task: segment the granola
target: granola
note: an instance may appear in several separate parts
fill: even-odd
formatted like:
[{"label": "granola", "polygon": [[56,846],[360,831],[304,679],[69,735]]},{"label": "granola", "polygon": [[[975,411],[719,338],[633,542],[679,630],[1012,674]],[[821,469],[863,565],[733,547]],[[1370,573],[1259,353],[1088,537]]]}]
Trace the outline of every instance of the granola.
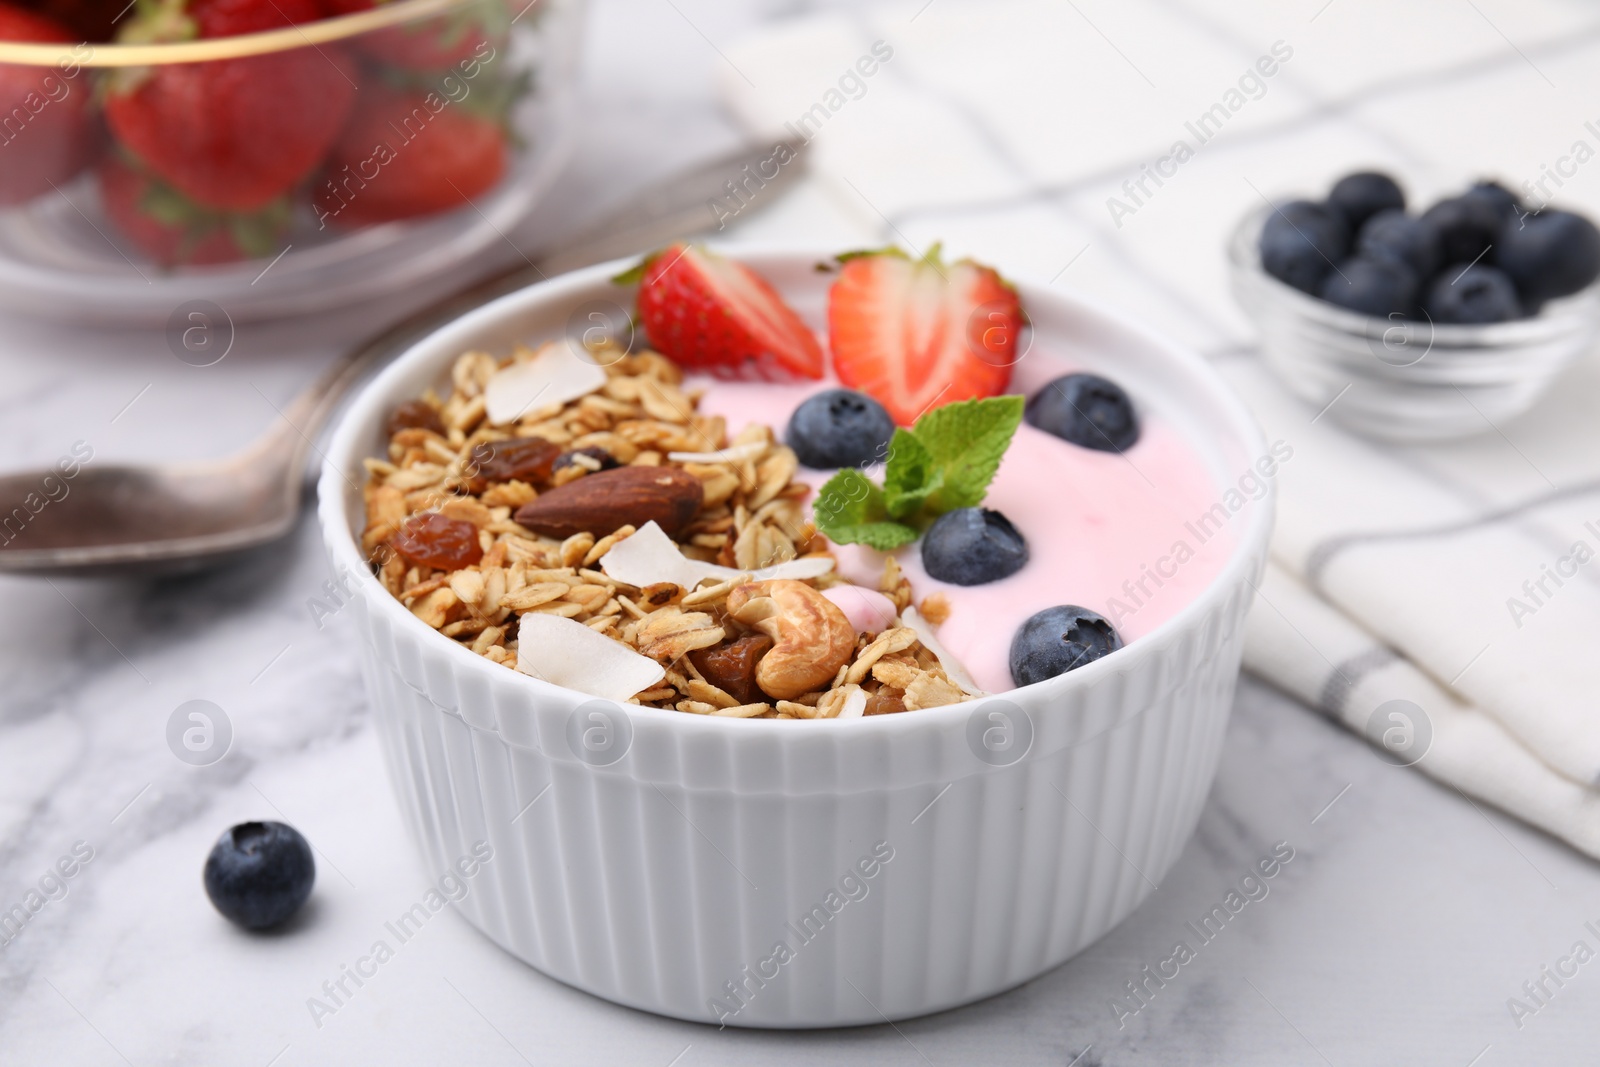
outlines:
[{"label": "granola", "polygon": [[[428,626],[498,664],[517,669],[519,620],[536,612],[574,621],[660,664],[661,681],[628,697],[631,703],[713,716],[810,719],[897,713],[959,702],[976,694],[951,677],[938,658],[899,617],[879,633],[857,633],[823,592],[846,583],[831,567],[831,546],[808,517],[809,485],[797,480],[797,456],[765,426],[751,425],[730,440],[723,418],[703,416],[677,365],[655,352],[591,351],[593,387],[568,399],[524,406],[505,422],[490,421],[506,398],[487,396],[497,375],[558,354],[548,346],[537,352],[520,347],[506,359],[473,350],[455,360],[447,396],[430,391],[400,407],[390,422],[387,454],[366,462],[364,551],[382,585]],[[606,555],[643,530],[655,537],[666,531],[689,566],[677,580],[630,585],[606,570]],[[900,613],[912,614],[913,591],[891,555],[878,589]],[[762,571],[798,559],[824,562],[776,579]],[[923,602],[927,619],[940,622],[950,609],[940,596]],[[660,468],[661,478],[616,478],[626,468]],[[660,527],[615,520],[631,509]],[[598,491],[627,483],[631,496],[619,505],[615,493]],[[683,482],[691,483],[692,506],[684,508]]]}]

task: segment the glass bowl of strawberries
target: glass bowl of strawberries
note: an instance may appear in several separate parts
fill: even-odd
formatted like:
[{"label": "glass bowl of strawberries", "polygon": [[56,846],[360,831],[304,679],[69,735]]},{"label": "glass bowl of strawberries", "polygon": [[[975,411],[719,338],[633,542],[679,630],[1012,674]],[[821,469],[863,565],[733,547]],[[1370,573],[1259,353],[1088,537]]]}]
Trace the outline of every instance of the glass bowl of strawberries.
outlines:
[{"label": "glass bowl of strawberries", "polygon": [[522,220],[559,168],[570,142],[581,0],[0,0],[0,306],[30,314],[158,324],[206,302],[233,319],[260,319],[342,305],[459,270]]}]

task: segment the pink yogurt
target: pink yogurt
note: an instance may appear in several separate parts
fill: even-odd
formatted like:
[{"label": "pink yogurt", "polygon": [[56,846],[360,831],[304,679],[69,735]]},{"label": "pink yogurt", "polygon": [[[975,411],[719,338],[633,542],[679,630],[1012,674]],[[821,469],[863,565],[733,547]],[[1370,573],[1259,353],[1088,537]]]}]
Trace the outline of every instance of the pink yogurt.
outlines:
[{"label": "pink yogurt", "polygon": [[[918,543],[895,551],[919,603],[934,592],[943,593],[953,610],[937,632],[942,645],[964,664],[980,687],[993,693],[1015,688],[1009,669],[1009,645],[1020,624],[1037,611],[1064,603],[1087,607],[1107,617],[1126,643],[1139,639],[1176,614],[1219,574],[1234,548],[1234,533],[1214,509],[1221,492],[1198,453],[1171,424],[1141,408],[1141,436],[1135,447],[1120,455],[1081,448],[1023,423],[1004,459],[983,506],[1003,512],[1027,539],[1031,559],[1019,573],[991,584],[962,587],[934,580],[922,569]],[[810,394],[836,386],[831,382],[792,384],[695,381],[707,389],[699,410],[726,418],[731,437],[748,423],[765,423],[781,436],[793,409]],[[875,590],[885,555],[857,544],[837,546],[841,575]],[[818,487],[833,473],[802,470],[801,478]]]}]

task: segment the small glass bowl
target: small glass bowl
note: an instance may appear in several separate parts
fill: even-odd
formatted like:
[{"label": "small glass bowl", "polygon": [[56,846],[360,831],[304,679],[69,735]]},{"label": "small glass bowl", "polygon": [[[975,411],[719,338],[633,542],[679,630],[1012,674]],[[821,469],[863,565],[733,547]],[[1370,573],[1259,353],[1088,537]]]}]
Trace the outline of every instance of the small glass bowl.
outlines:
[{"label": "small glass bowl", "polygon": [[250,34],[198,39],[191,30],[159,43],[0,44],[0,280],[0,307],[19,313],[78,321],[161,324],[190,307],[212,305],[233,320],[266,319],[343,305],[459,272],[523,219],[564,162],[575,130],[574,98],[584,0],[330,0],[321,10],[354,12]]},{"label": "small glass bowl", "polygon": [[1600,333],[1600,282],[1572,296],[1549,302],[1536,317],[1491,325],[1452,325],[1365,316],[1314,298],[1268,275],[1260,264],[1259,237],[1272,206],[1247,214],[1230,239],[1229,258],[1233,294],[1260,333],[1263,359],[1288,389],[1346,427],[1368,437],[1405,442],[1448,440],[1487,432],[1534,406],[1566,367],[1591,349]]}]

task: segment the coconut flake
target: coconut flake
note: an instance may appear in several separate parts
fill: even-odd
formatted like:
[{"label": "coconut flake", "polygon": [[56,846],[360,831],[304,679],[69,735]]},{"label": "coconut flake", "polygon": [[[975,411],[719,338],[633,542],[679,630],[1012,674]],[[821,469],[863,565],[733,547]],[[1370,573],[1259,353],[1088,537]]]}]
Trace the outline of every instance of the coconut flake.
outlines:
[{"label": "coconut flake", "polygon": [[700,452],[683,451],[667,453],[667,460],[674,462],[689,462],[706,464],[725,463],[734,463],[760,455],[769,445],[765,442],[756,441],[728,447],[720,450]]},{"label": "coconut flake", "polygon": [[622,702],[653,686],[666,676],[660,664],[630,649],[617,640],[601,634],[578,622],[552,614],[529,612],[522,615],[518,633],[517,670],[551,683],[601,698]]},{"label": "coconut flake", "polygon": [[688,559],[653,519],[612,547],[598,562],[604,573],[617,581],[640,588],[659,583],[672,582],[689,591],[699,585],[704,576],[698,568],[708,566]]},{"label": "coconut flake", "polygon": [[552,342],[543,345],[531,359],[516,361],[492,375],[486,385],[484,394],[488,421],[494,425],[505,425],[516,421],[528,412],[540,407],[566,403],[586,395],[604,386],[608,377],[602,368],[578,355],[567,344]]},{"label": "coconut flake", "polygon": [[957,686],[970,696],[986,695],[959,661],[948,652],[937,639],[934,627],[920,614],[914,606],[908,605],[901,614],[901,621],[916,632],[919,640],[938,660],[947,677]]},{"label": "coconut flake", "polygon": [[617,581],[640,588],[669,581],[691,591],[708,578],[723,581],[747,575],[755,581],[779,578],[805,579],[818,577],[831,571],[834,565],[832,559],[819,557],[791,560],[753,571],[725,567],[687,558],[656,522],[651,521],[610,549],[598,562],[604,573]]},{"label": "coconut flake", "polygon": [[866,691],[857,687],[847,697],[836,718],[840,719],[862,717],[868,702],[868,695]]},{"label": "coconut flake", "polygon": [[815,578],[834,570],[834,560],[826,557],[808,557],[781,562],[758,570],[747,571],[706,563],[694,563],[696,567],[702,569],[706,577],[727,580],[748,573],[753,580],[786,579],[803,580]]}]

